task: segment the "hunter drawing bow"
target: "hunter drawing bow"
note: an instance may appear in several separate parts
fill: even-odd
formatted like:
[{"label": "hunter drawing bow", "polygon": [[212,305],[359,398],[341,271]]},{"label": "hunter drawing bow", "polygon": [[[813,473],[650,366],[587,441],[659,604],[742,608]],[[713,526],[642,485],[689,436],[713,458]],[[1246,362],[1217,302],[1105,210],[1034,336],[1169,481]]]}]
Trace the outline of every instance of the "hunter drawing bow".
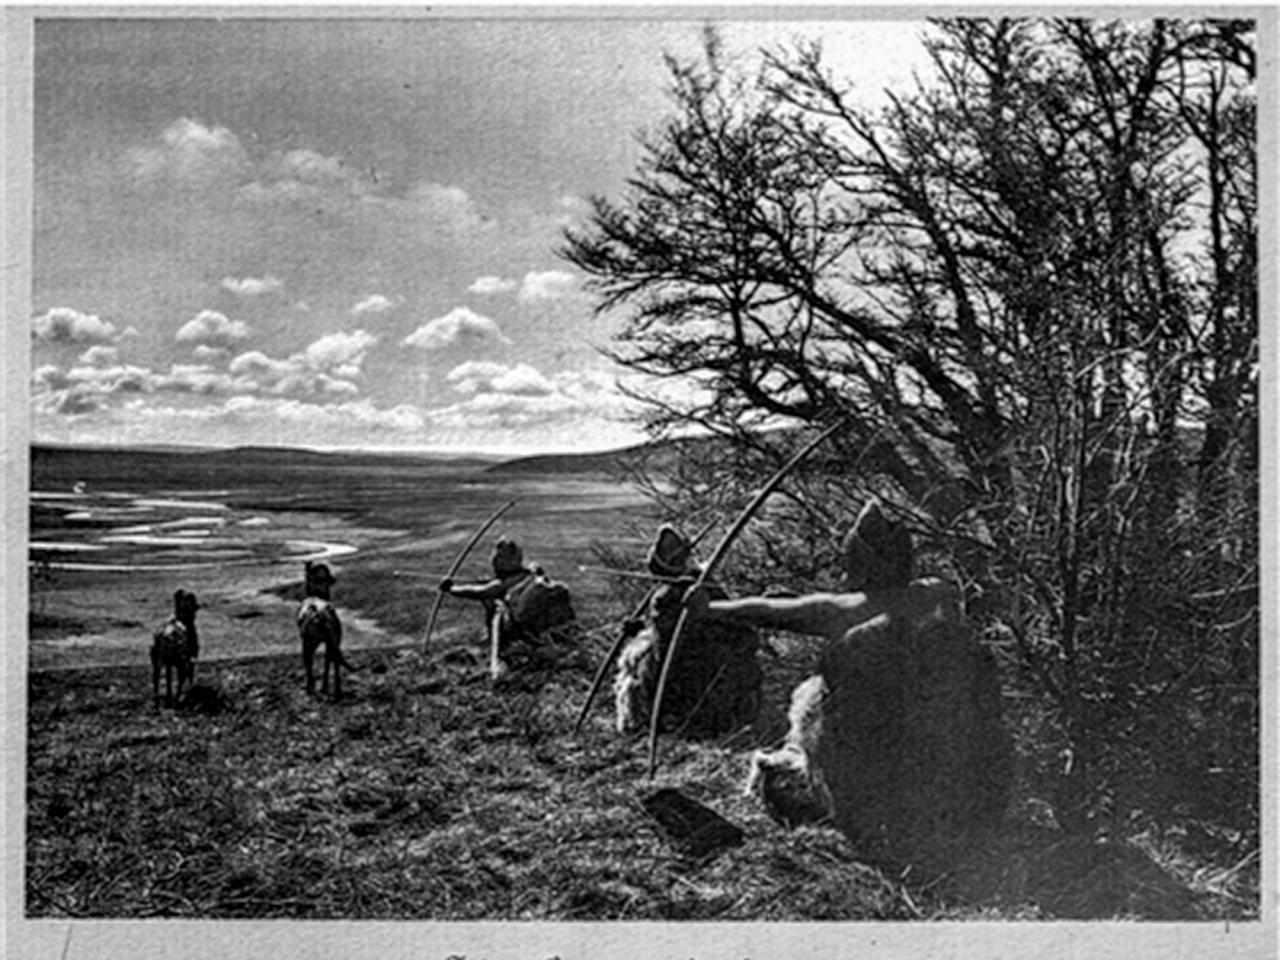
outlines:
[{"label": "hunter drawing bow", "polygon": [[[592,685],[574,727],[575,734],[579,732],[604,681],[606,674],[616,659],[628,637],[625,625],[596,672]],[[579,566],[580,570],[592,569],[622,576],[636,576],[661,583],[677,583],[683,578],[660,576],[649,574],[636,574],[632,572]],[[657,589],[656,585],[646,592],[630,616],[624,623],[637,619],[644,613]],[[690,551],[701,541],[717,522],[713,518],[689,543]]]},{"label": "hunter drawing bow", "polygon": [[[481,538],[498,519],[517,503],[516,499],[512,500],[503,505],[484,522],[476,531],[458,554],[446,575],[446,579],[451,579],[458,571],[468,555]],[[427,648],[445,593],[438,590],[423,637],[424,652]]]},{"label": "hunter drawing bow", "polygon": [[[744,509],[717,546],[685,597],[704,586],[735,540],[751,518],[792,469],[844,424],[842,420],[830,426],[801,449],[777,471]],[[648,776],[651,780],[656,769],[658,734],[662,703],[669,674],[689,615],[687,598],[682,605],[663,664],[651,712],[648,745]]]}]

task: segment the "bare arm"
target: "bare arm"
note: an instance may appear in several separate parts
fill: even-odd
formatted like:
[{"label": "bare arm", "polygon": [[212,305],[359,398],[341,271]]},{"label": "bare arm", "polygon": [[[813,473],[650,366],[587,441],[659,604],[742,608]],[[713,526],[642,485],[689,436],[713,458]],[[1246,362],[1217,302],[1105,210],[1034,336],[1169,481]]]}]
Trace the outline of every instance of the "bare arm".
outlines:
[{"label": "bare arm", "polygon": [[732,620],[758,627],[783,630],[838,639],[852,629],[886,612],[906,607],[914,613],[922,613],[933,608],[950,609],[955,602],[955,588],[939,580],[919,581],[904,590],[867,593],[817,593],[799,597],[755,597],[726,600],[708,600],[704,591],[697,591],[688,598],[692,616]]},{"label": "bare arm", "polygon": [[479,601],[499,599],[505,594],[508,585],[503,579],[495,579],[484,582],[458,584],[448,580],[441,582],[440,589],[444,592],[459,598]]},{"label": "bare arm", "polygon": [[710,601],[701,610],[695,609],[694,613],[712,619],[728,619],[758,627],[836,638],[841,636],[849,629],[881,612],[881,607],[862,593],[846,594],[821,593],[797,597],[757,597]]}]

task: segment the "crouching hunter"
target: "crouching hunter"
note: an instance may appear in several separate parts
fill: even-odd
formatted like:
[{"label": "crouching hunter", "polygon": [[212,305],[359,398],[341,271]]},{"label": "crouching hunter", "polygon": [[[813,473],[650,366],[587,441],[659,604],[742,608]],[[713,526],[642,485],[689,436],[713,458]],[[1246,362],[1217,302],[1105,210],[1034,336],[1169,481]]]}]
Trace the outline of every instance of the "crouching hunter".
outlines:
[{"label": "crouching hunter", "polygon": [[691,616],[824,637],[829,641],[821,655],[818,673],[801,683],[792,694],[789,732],[781,749],[754,753],[748,789],[758,790],[770,814],[785,825],[827,820],[846,834],[865,857],[890,864],[942,871],[972,830],[994,826],[1003,813],[1010,774],[1008,739],[1001,723],[998,680],[993,662],[964,622],[958,588],[935,578],[912,579],[912,541],[906,526],[888,519],[874,499],[866,505],[842,543],[842,590],[801,596],[716,599],[700,588],[686,597]]},{"label": "crouching hunter", "polygon": [[[730,732],[754,721],[761,697],[763,676],[757,657],[759,643],[755,631],[742,624],[705,620],[690,632],[672,665],[664,703],[662,729],[680,731],[691,737],[713,736]],[[685,591],[701,571],[692,558],[692,544],[673,527],[663,525],[645,560],[649,573],[667,580],[651,590],[641,619],[625,623],[626,644],[619,657],[614,684],[616,730],[622,734],[639,733],[649,725],[653,701]],[[708,598],[720,599],[728,596],[719,584],[708,584],[704,589]]]},{"label": "crouching hunter", "polygon": [[515,643],[537,641],[546,631],[575,620],[567,586],[551,581],[539,564],[525,562],[521,547],[511,539],[502,536],[495,544],[491,560],[494,577],[484,581],[458,584],[448,577],[439,583],[439,591],[459,598],[477,601],[482,604],[487,637],[490,643],[490,675],[495,682],[509,674],[509,667],[502,657]]}]

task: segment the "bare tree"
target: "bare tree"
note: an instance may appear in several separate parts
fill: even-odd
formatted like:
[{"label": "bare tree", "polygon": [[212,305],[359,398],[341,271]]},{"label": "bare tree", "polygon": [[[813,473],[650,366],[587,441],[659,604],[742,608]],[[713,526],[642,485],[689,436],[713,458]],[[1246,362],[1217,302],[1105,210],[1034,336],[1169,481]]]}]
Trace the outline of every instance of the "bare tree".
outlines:
[{"label": "bare tree", "polygon": [[[645,141],[646,152],[623,200],[597,199],[587,225],[567,232],[563,255],[588,273],[603,310],[630,310],[615,358],[639,373],[697,381],[703,391],[687,403],[653,403],[646,417],[656,436],[694,427],[729,439],[735,454],[706,458],[677,484],[693,504],[708,491],[747,487],[785,454],[786,434],[760,429],[844,414],[859,426],[831,456],[808,465],[807,488],[776,513],[778,539],[762,539],[762,555],[783,565],[804,563],[783,540],[829,530],[869,486],[887,492],[970,590],[973,610],[1021,676],[1046,700],[1062,739],[1059,815],[1078,828],[1122,804],[1152,807],[1150,782],[1128,784],[1133,750],[1116,748],[1142,726],[1143,769],[1170,766],[1141,711],[1203,733],[1202,692],[1254,683],[1253,720],[1245,702],[1230,722],[1256,745],[1256,598],[1238,594],[1256,570],[1256,460],[1248,456],[1256,415],[1256,248],[1251,31],[1244,23],[967,19],[935,21],[925,39],[935,73],[873,112],[826,70],[819,45],[765,52],[756,75],[729,69],[713,32],[701,63],[670,61],[674,115]],[[1186,481],[1195,446],[1204,471],[1235,478],[1233,495]],[[1210,749],[1183,773],[1221,768]],[[1242,783],[1256,783],[1256,766],[1241,762]]]}]

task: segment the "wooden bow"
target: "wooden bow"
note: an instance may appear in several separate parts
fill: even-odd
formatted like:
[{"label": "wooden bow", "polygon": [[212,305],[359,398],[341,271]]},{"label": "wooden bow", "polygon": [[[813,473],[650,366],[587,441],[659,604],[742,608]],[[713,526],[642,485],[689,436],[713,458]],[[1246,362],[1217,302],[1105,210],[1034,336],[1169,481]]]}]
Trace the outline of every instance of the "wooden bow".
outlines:
[{"label": "wooden bow", "polygon": [[[515,500],[510,500],[489,517],[473,535],[459,553],[447,573],[445,579],[451,579],[458,571],[470,552],[489,528],[504,514],[518,502]],[[429,642],[445,593],[439,590],[435,599],[424,634],[423,643],[425,651]]]},{"label": "wooden bow", "polygon": [[[640,617],[648,606],[658,588],[656,585],[647,590],[631,615],[624,623],[624,627],[598,668],[587,697],[577,719],[574,729],[575,735],[579,732],[604,681],[606,675],[628,638],[625,624]],[[614,575],[634,576],[659,582],[675,583],[687,578],[658,576],[650,573],[641,574],[610,569],[603,570]],[[713,517],[688,544],[691,551],[710,531],[717,521]],[[600,569],[580,566],[579,570]]]},{"label": "wooden bow", "polygon": [[[686,596],[705,585],[733,542],[755,513],[791,470],[823,442],[838,430],[843,421],[839,421],[826,429],[784,464],[747,505],[713,552]],[[688,617],[687,598],[682,605],[663,664],[651,712],[648,748],[648,776],[651,780],[656,769],[658,734],[662,703],[669,675]]]}]

